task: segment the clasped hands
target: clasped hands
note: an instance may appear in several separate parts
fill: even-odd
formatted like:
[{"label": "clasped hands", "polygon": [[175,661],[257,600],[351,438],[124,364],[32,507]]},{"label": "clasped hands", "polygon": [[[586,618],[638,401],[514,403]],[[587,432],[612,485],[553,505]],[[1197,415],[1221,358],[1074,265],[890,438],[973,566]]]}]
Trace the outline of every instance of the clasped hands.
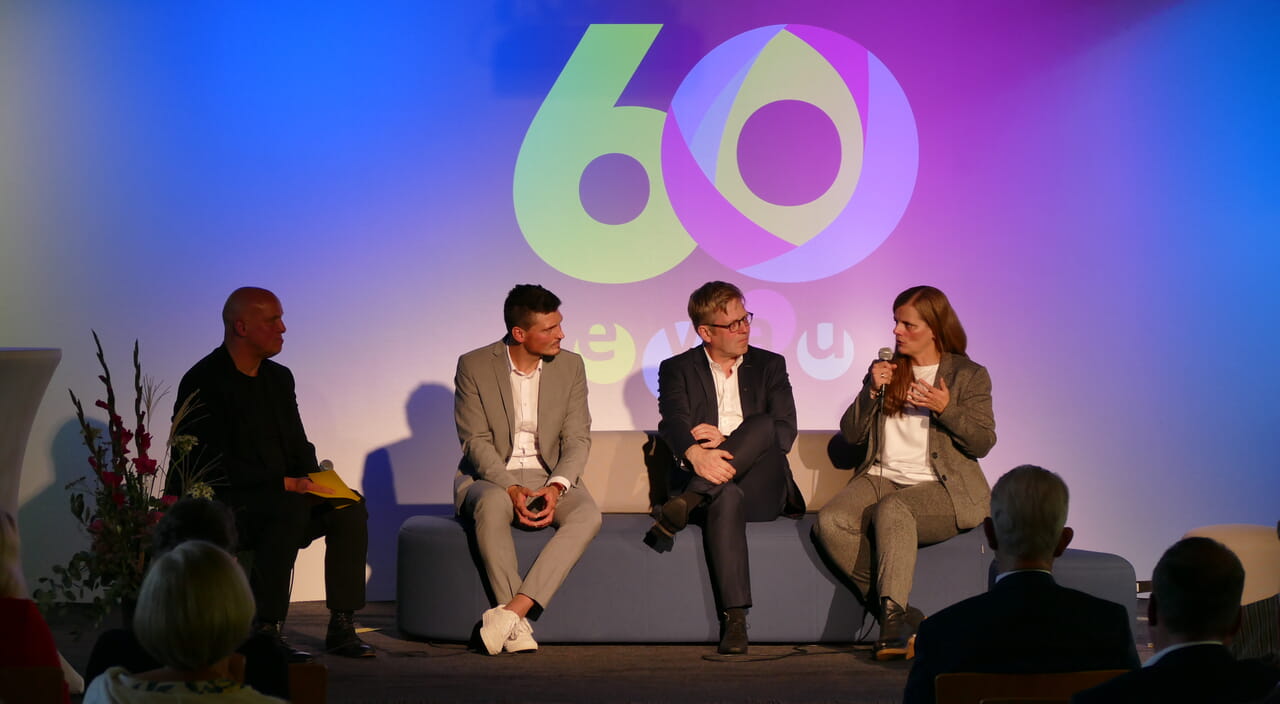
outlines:
[{"label": "clasped hands", "polygon": [[[535,490],[518,484],[507,487],[507,492],[512,501],[516,518],[520,524],[532,528],[540,528],[551,524],[558,501],[562,494],[559,484],[550,484]],[[539,496],[545,498],[545,504],[537,511],[532,510],[527,506],[534,498]]]},{"label": "clasped hands", "polygon": [[719,448],[726,438],[715,425],[703,423],[692,428],[691,434],[697,442],[689,447],[685,452],[685,458],[697,475],[717,485],[731,480],[735,475],[737,470],[728,462],[734,458],[730,452]]},{"label": "clasped hands", "polygon": [[[936,413],[940,413],[949,405],[950,395],[945,380],[940,377],[936,387],[923,380],[916,379],[908,389],[907,404],[914,407],[925,408]],[[898,365],[885,361],[878,361],[873,363],[869,371],[873,386],[877,393],[883,393],[884,389],[892,380],[894,371]]]}]

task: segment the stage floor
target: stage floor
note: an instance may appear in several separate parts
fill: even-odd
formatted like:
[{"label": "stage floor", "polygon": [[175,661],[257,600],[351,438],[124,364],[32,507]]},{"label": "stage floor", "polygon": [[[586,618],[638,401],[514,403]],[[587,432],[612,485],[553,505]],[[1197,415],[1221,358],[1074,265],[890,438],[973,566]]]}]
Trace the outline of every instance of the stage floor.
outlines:
[{"label": "stage floor", "polygon": [[[373,603],[357,615],[358,625],[378,629],[363,636],[379,650],[377,659],[354,660],[328,656],[318,658],[329,667],[329,701],[334,704],[365,702],[651,702],[655,703],[702,702],[846,702],[862,704],[899,702],[910,662],[878,663],[867,652],[844,645],[754,645],[746,658],[730,661],[713,661],[715,645],[543,645],[537,654],[484,656],[466,650],[464,644],[420,642],[406,638],[395,629],[395,602]],[[293,603],[285,632],[296,646],[317,652],[321,649],[328,614],[322,602]],[[86,664],[97,631],[74,638],[74,619],[54,624],[55,636],[66,657],[80,669]],[[1151,656],[1143,620],[1136,635],[1139,654],[1144,661]]]}]

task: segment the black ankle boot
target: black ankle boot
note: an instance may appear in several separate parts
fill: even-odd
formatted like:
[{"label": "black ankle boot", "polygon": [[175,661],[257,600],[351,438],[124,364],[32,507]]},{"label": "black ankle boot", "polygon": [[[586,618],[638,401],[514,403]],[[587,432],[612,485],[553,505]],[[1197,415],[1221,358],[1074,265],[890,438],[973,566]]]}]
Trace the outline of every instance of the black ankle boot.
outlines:
[{"label": "black ankle boot", "polygon": [[746,654],[748,649],[748,641],[746,616],[747,608],[729,608],[724,613],[721,625],[722,634],[717,653],[724,654]]},{"label": "black ankle boot", "polygon": [[254,627],[255,636],[266,640],[289,663],[312,663],[314,659],[311,653],[293,647],[285,638],[282,630],[283,622],[258,622]]},{"label": "black ankle boot", "polygon": [[918,609],[911,608],[905,609],[890,598],[882,598],[881,603],[881,620],[880,635],[873,647],[875,658],[879,660],[910,659],[914,657],[914,649],[915,633],[923,616]]},{"label": "black ankle boot", "polygon": [[673,548],[675,534],[687,526],[690,514],[701,504],[703,497],[693,492],[688,492],[667,501],[659,511],[654,526],[649,529],[644,538],[644,543],[659,553],[669,551]]},{"label": "black ankle boot", "polygon": [[327,652],[344,657],[359,658],[376,656],[373,648],[359,638],[355,630],[352,611],[332,611],[326,635],[325,646]]}]

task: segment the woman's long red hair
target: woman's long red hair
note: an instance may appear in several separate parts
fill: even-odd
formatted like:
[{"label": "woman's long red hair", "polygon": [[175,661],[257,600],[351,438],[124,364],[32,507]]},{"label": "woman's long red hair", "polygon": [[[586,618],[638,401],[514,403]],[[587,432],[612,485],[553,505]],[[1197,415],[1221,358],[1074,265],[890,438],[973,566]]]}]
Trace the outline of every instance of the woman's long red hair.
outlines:
[{"label": "woman's long red hair", "polygon": [[[895,312],[904,305],[912,305],[925,323],[933,332],[936,347],[940,353],[966,355],[967,335],[948,299],[942,291],[931,286],[915,286],[904,291],[895,298],[892,308]],[[914,380],[912,359],[896,353],[892,362],[897,365],[892,380],[885,391],[884,410],[889,415],[901,414],[907,401],[907,393]]]}]

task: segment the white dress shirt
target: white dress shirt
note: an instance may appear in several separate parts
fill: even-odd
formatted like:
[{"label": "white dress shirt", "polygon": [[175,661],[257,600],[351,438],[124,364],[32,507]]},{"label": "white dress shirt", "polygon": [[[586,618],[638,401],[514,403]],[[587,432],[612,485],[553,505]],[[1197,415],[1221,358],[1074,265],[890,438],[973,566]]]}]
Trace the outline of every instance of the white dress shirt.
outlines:
[{"label": "white dress shirt", "polygon": [[739,376],[736,372],[743,358],[737,357],[725,367],[715,362],[704,348],[714,382],[717,399],[718,419],[717,427],[723,435],[728,436],[742,424],[743,418],[738,382]]},{"label": "white dress shirt", "polygon": [[[512,441],[512,453],[507,465],[507,470],[546,469],[546,465],[541,458],[538,437],[538,404],[543,363],[540,359],[537,366],[527,374],[520,372],[515,366],[508,349],[507,357],[514,409],[514,422]],[[550,477],[546,484],[556,483],[567,493],[571,485],[568,479],[559,475]]]}]

